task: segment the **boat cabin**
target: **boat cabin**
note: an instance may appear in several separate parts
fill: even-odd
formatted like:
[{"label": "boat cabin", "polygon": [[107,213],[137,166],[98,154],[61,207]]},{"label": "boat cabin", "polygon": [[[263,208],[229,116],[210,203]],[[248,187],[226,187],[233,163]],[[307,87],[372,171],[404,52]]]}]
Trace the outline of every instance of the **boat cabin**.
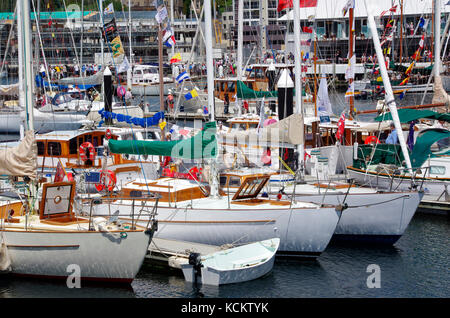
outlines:
[{"label": "boat cabin", "polygon": [[[215,78],[215,88],[214,93],[216,97],[224,101],[225,101],[225,95],[228,95],[229,101],[230,103],[236,101],[235,97],[237,94],[237,77],[228,77],[224,78]],[[242,80],[250,89],[256,90],[255,84],[255,80]]]},{"label": "boat cabin", "polygon": [[154,66],[146,65],[136,65],[133,69],[132,84],[143,84],[158,83],[159,81],[159,76],[158,67]]}]

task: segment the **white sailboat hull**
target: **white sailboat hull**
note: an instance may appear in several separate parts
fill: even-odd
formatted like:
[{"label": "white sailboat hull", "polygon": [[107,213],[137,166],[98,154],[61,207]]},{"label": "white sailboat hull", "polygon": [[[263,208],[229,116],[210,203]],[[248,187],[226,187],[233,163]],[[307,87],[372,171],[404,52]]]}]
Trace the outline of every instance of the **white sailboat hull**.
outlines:
[{"label": "white sailboat hull", "polygon": [[[371,193],[351,194],[347,195],[345,202],[349,207],[344,210],[334,233],[333,240],[358,241],[366,242],[394,244],[403,234],[412,219],[423,196],[423,193],[415,192],[394,192],[390,193]],[[296,199],[321,203],[323,199],[325,204],[342,204],[346,194],[323,194],[321,195],[297,195]]]},{"label": "white sailboat hull", "polygon": [[[290,211],[289,206],[283,208],[259,209],[249,206],[240,206],[231,203],[231,209],[227,209],[227,197],[222,197],[215,202],[200,203],[193,202],[194,209],[190,207],[190,202],[178,202],[178,208],[167,206],[167,202],[160,202],[158,206],[158,213],[156,217],[158,221],[158,229],[154,237],[200,243],[219,246],[232,243],[245,244],[277,237],[281,239],[278,254],[282,256],[317,257],[325,250],[336,228],[339,216],[334,207],[326,208],[295,208]],[[132,202],[128,200],[118,200],[111,203],[111,210],[106,209],[101,205],[93,207],[95,215],[102,216],[108,215],[109,211],[120,210],[120,218],[130,218],[132,213]],[[143,212],[139,224],[145,226],[148,219]],[[135,204],[134,218],[136,218],[140,205],[138,200]],[[89,212],[85,207],[85,213]]]},{"label": "white sailboat hull", "polygon": [[74,272],[72,263],[80,269],[79,275],[82,280],[92,280],[130,283],[138,272],[143,262],[151,237],[142,231],[127,232],[127,238],[120,238],[120,232],[80,232],[14,231],[5,230],[1,232],[8,248],[8,252],[11,262],[11,270],[13,274],[25,276],[60,278],[66,278]]}]

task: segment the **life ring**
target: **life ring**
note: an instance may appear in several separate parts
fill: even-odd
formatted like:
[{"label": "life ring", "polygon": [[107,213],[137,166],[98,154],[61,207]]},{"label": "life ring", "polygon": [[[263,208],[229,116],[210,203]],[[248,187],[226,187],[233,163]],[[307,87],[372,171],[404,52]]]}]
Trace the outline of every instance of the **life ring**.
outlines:
[{"label": "life ring", "polygon": [[[89,160],[94,161],[96,153],[95,150],[95,148],[92,143],[88,142],[84,142],[84,143],[80,145],[79,150],[80,157],[83,162],[86,162],[89,158]],[[87,156],[87,152],[88,150],[89,154]]]},{"label": "life ring", "polygon": [[375,136],[370,136],[366,138],[364,143],[367,145],[368,144],[374,143],[378,144],[380,143],[379,139]]},{"label": "life ring", "polygon": [[107,129],[106,132],[105,137],[107,140],[111,139],[112,135],[111,137],[111,133],[110,129]]},{"label": "life ring", "polygon": [[199,169],[197,166],[195,166],[189,170],[189,174],[190,178],[194,178],[192,179],[199,181],[202,170],[202,168]]},{"label": "life ring", "polygon": [[100,192],[106,188],[109,192],[113,190],[115,186],[117,181],[116,176],[114,172],[110,170],[102,170],[100,176],[100,183],[96,184],[95,185],[95,189],[96,188],[98,192]]}]

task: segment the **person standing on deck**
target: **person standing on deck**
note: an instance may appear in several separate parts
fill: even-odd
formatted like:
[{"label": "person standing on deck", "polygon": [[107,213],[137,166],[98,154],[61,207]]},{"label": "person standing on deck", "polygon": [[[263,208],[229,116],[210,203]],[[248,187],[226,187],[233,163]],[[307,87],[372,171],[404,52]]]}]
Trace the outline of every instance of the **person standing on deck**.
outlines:
[{"label": "person standing on deck", "polygon": [[390,124],[391,132],[388,136],[386,140],[386,144],[398,144],[398,140],[397,131],[396,132],[394,123],[392,123]]}]

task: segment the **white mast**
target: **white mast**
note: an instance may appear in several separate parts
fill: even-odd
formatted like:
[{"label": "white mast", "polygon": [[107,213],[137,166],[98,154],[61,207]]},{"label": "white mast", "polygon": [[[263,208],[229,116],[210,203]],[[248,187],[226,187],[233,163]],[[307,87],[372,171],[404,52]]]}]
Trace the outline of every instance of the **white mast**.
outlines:
[{"label": "white mast", "polygon": [[25,92],[23,88],[24,87],[23,60],[23,35],[22,37],[23,31],[23,26],[22,28],[23,20],[23,2],[20,0],[17,3],[17,23],[18,45],[18,66],[19,88],[19,105],[25,110]]},{"label": "white mast", "polygon": [[[103,34],[104,30],[103,12],[103,0],[100,0],[99,3],[100,18],[101,26],[100,25],[101,31],[101,35]],[[103,39],[101,39],[101,55],[102,71],[104,67],[104,48]],[[105,33],[105,37],[106,39],[106,35]]]},{"label": "white mast", "polygon": [[[33,100],[33,95],[32,91],[33,87],[32,74],[32,62],[33,58],[32,53],[31,39],[30,16],[30,8],[28,0],[19,0],[22,4],[23,13],[22,26],[23,40],[23,52],[22,56],[19,56],[19,59],[23,58],[23,62],[24,72],[25,78],[20,78],[19,81],[24,81],[23,91],[25,95],[24,104],[26,112],[26,119],[28,130],[34,130],[33,109],[34,109]],[[19,34],[20,38],[22,34]]]},{"label": "white mast", "polygon": [[[294,13],[294,37],[295,48],[294,52],[295,56],[295,65],[294,69],[295,79],[295,101],[296,113],[301,115],[301,129],[303,132],[304,128],[303,110],[302,101],[302,93],[301,70],[301,66],[302,60],[300,46],[301,46],[300,35],[300,1],[293,1]],[[297,147],[298,157],[298,162],[300,168],[304,160],[304,144],[299,144]]]},{"label": "white mast", "polygon": [[[243,53],[243,0],[238,0],[238,34],[237,53],[236,51],[237,57],[237,77],[240,82],[242,79],[242,75]],[[238,110],[238,114],[241,115],[241,106],[239,101],[237,97],[236,98],[236,103]]]},{"label": "white mast", "polygon": [[393,92],[390,81],[388,75],[384,58],[380,43],[374,18],[366,0],[365,0],[365,4],[367,12],[368,18],[368,23],[372,34],[374,46],[376,51],[377,56],[381,74],[386,94],[386,103],[390,110],[395,127],[397,132],[398,138],[407,167],[412,174],[412,167],[407,147],[401,126],[394,97]]},{"label": "white mast", "polygon": [[214,97],[214,71],[212,51],[212,34],[211,11],[211,5],[210,0],[204,0],[205,25],[205,38],[206,56],[207,78],[208,100],[208,109],[211,115],[210,120],[213,121],[215,120]]},{"label": "white mast", "polygon": [[439,0],[434,0],[434,20],[435,24],[434,33],[434,52],[435,56],[434,61],[434,75],[435,77],[440,76],[440,62],[441,64],[440,57],[441,45],[440,41],[441,19],[441,1]]},{"label": "white mast", "polygon": [[130,64],[127,70],[127,89],[131,89],[132,85],[131,86],[132,68],[132,64],[133,66],[132,59],[132,45],[131,30],[132,26],[131,21],[131,0],[128,1],[129,27],[129,58],[130,56],[129,64]]}]

